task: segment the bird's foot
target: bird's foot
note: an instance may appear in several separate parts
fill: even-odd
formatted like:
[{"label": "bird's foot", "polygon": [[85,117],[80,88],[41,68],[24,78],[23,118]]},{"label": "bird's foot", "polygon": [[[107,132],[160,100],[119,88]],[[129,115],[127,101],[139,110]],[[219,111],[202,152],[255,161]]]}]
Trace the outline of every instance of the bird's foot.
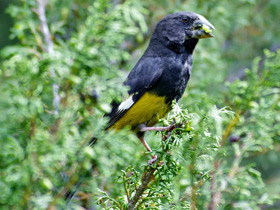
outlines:
[{"label": "bird's foot", "polygon": [[156,162],[158,157],[156,155],[151,157],[153,158],[152,159],[148,160],[148,165],[150,166]]}]

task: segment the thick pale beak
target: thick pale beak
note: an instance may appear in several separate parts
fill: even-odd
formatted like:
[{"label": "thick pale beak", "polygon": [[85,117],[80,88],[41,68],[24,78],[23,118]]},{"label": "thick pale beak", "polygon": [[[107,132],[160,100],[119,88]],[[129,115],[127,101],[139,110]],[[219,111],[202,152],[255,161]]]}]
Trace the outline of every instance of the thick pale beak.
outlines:
[{"label": "thick pale beak", "polygon": [[192,38],[196,38],[198,39],[214,37],[213,33],[212,35],[212,30],[215,30],[215,28],[207,19],[200,15],[198,15],[199,17],[199,19],[194,22],[193,25]]}]

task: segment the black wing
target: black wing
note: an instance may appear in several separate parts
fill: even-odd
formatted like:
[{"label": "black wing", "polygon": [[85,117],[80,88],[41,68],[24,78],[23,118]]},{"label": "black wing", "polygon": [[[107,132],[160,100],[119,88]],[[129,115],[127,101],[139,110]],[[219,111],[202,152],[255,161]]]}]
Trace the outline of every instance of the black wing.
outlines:
[{"label": "black wing", "polygon": [[154,86],[161,76],[163,71],[163,63],[161,57],[147,57],[143,56],[138,62],[129,74],[124,84],[129,86],[131,88],[128,92],[130,96],[127,100],[123,101],[121,104],[113,103],[112,112],[107,115],[111,118],[106,128],[107,129],[109,128],[123,116],[141,97],[145,92]]}]

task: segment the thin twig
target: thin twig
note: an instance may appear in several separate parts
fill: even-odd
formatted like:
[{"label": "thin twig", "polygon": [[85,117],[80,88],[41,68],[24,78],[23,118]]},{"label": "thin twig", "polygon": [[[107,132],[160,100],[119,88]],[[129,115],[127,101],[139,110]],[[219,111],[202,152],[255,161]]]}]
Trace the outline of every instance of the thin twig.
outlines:
[{"label": "thin twig", "polygon": [[211,199],[210,203],[208,207],[208,210],[215,210],[219,203],[220,203],[221,197],[221,193],[218,189],[217,191],[216,180],[216,173],[220,165],[220,163],[219,161],[215,161],[214,165],[214,169],[211,173],[211,178],[212,176],[210,189],[211,195]]},{"label": "thin twig", "polygon": [[123,177],[123,183],[126,194],[126,196],[129,203],[130,201],[130,196],[129,189],[127,187],[125,178],[126,174],[124,174]]},{"label": "thin twig", "polygon": [[[196,152],[192,152],[190,156],[191,162],[189,166],[189,170],[192,175],[191,178],[191,210],[196,210],[197,208],[197,193],[198,187],[196,181],[197,181],[196,176],[196,164],[197,154]],[[195,151],[197,150],[199,141],[198,135],[194,135],[196,136],[192,138],[193,142],[192,150]]]},{"label": "thin twig", "polygon": [[[137,188],[135,194],[130,200],[128,203],[128,205],[127,210],[131,210],[138,209],[139,206],[143,203],[143,199],[142,196],[145,190],[147,189],[148,185],[154,176],[155,171],[159,168],[157,166],[153,167],[148,165],[144,172],[142,177],[142,181],[141,185]],[[147,127],[141,128],[141,132],[142,131],[154,130],[156,129],[159,131],[167,131],[169,132],[165,135],[163,135],[162,139],[163,141],[167,139],[170,134],[176,127],[176,124],[174,119],[173,122],[170,126],[166,127]],[[137,203],[140,199],[142,200],[141,202]],[[142,130],[143,129],[148,129],[146,130]],[[182,125],[177,125],[180,126]]]},{"label": "thin twig", "polygon": [[[46,0],[37,0],[38,4],[38,8],[37,13],[39,17],[41,24],[41,30],[44,37],[44,41],[46,46],[47,47],[43,50],[50,55],[52,55],[54,52],[53,41],[52,41],[49,29],[47,22],[46,13],[45,9],[47,2]],[[52,85],[53,93],[53,99],[54,113],[56,116],[59,112],[60,97],[58,91],[59,93],[59,86],[55,81]],[[50,71],[50,73],[52,78],[55,79],[57,76],[54,69],[51,66]]]},{"label": "thin twig", "polygon": [[142,178],[142,182],[140,186],[138,187],[134,196],[133,196],[128,204],[127,210],[134,210],[137,203],[142,196],[144,192],[147,188],[147,187],[154,175],[154,173],[156,170],[156,168],[150,167],[148,167],[146,172]]},{"label": "thin twig", "polygon": [[243,151],[241,150],[244,150],[244,145],[240,144],[242,145],[238,145],[238,148],[235,148],[235,153],[232,166],[229,172],[228,173],[228,178],[233,178],[238,171],[240,162],[241,162],[242,156]]},{"label": "thin twig", "polygon": [[225,129],[225,131],[224,131],[220,145],[220,148],[224,147],[227,140],[231,133],[233,129],[239,121],[239,117],[242,113],[242,111],[240,110],[238,111],[237,111],[235,116],[233,120],[229,123]]},{"label": "thin twig", "polygon": [[[208,210],[215,210],[219,204],[221,200],[221,192],[217,189],[216,178],[216,174],[221,164],[219,159],[216,159],[214,162],[213,172],[212,170],[211,175],[212,176],[210,189],[211,195],[211,200],[208,207]],[[223,132],[222,139],[220,145],[220,149],[224,147],[226,143],[226,141],[229,137],[232,131],[235,127],[239,121],[239,116],[243,113],[242,110],[238,110],[240,111],[237,111],[235,116],[233,120],[229,123],[225,129],[224,134]]]}]

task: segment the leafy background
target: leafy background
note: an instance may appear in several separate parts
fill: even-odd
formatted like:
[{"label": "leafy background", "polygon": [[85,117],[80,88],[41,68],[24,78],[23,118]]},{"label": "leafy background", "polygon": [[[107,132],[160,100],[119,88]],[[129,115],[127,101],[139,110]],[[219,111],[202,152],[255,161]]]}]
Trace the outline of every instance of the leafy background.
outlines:
[{"label": "leafy background", "polygon": [[[179,104],[160,124],[169,125],[173,119],[184,124],[182,129],[175,129],[167,142],[161,140],[164,134],[149,132],[146,139],[161,159],[153,179],[138,204],[139,209],[279,209],[280,187],[280,141],[280,103],[279,99],[280,87],[280,28],[276,26],[280,16],[280,5],[278,0],[247,0],[225,1],[133,0],[49,0],[44,4],[53,50],[47,50],[51,43],[45,40],[38,8],[40,0],[1,0],[0,5],[1,30],[0,37],[0,149],[0,209],[126,209],[130,200],[147,169],[147,161],[150,157],[134,135],[127,131],[103,133],[107,119],[102,116],[110,110],[110,103],[113,99],[119,101],[126,96],[126,88],[121,85],[129,71],[137,61],[145,49],[156,23],[167,14],[183,10],[196,12],[203,15],[216,27],[214,39],[201,40],[195,52],[193,74],[186,91]],[[84,180],[73,198],[67,205],[63,198],[64,186],[72,187],[78,179]],[[94,148],[86,146],[88,140],[93,134],[100,139]],[[55,96],[60,98],[58,110],[53,105]],[[58,94],[53,92],[54,85],[59,85]]]}]

